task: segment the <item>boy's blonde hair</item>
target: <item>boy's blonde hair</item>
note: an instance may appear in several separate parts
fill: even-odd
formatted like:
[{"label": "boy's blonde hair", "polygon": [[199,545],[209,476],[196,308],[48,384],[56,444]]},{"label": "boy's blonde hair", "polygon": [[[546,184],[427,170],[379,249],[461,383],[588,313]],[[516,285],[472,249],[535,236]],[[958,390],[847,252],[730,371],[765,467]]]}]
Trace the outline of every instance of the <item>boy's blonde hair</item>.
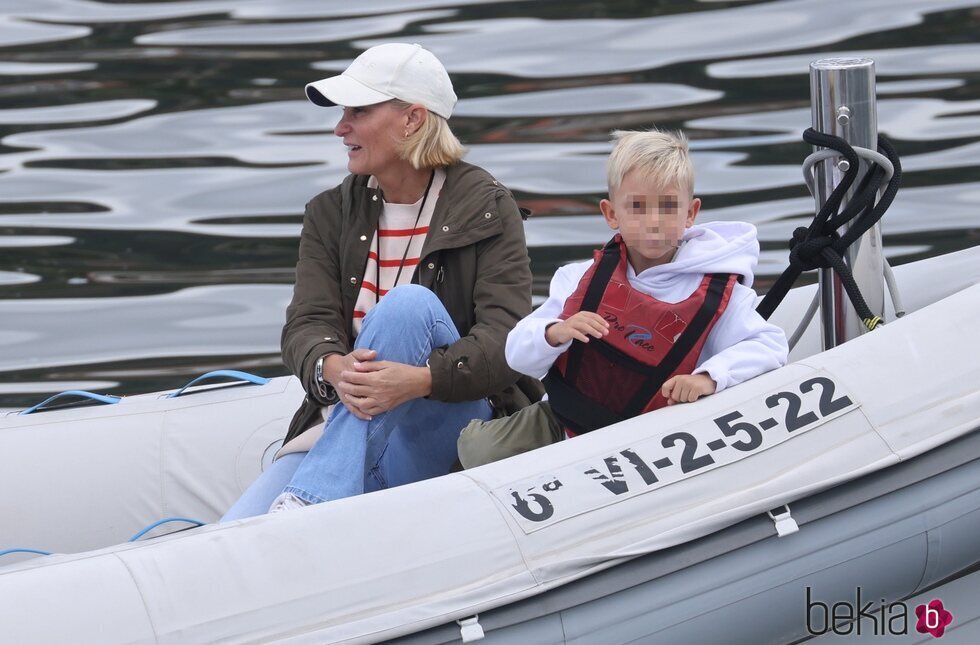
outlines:
[{"label": "boy's blonde hair", "polygon": [[[447,166],[461,159],[466,151],[460,142],[450,129],[446,119],[428,110],[426,119],[418,129],[398,144],[398,153],[416,169],[426,169]],[[413,104],[395,98],[392,103],[396,108],[407,109]]]},{"label": "boy's blonde hair", "polygon": [[631,131],[617,130],[612,133],[615,143],[607,164],[608,186],[610,197],[617,191],[624,177],[630,172],[638,172],[642,178],[653,182],[662,188],[676,186],[681,190],[687,190],[691,198],[694,194],[694,173],[689,154],[688,141],[684,133],[662,131],[655,128],[648,131]]}]

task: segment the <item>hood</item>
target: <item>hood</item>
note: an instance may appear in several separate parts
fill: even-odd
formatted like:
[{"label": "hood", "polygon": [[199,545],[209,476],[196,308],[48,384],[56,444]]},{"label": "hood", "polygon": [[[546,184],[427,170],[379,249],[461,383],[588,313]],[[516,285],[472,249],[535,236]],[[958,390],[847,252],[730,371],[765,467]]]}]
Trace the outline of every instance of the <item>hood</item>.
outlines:
[{"label": "hood", "polygon": [[733,273],[741,276],[740,283],[751,288],[760,250],[755,226],[744,222],[717,221],[700,225],[694,225],[685,232],[678,253],[672,262],[648,269],[640,274],[644,280],[670,282],[686,274]]}]

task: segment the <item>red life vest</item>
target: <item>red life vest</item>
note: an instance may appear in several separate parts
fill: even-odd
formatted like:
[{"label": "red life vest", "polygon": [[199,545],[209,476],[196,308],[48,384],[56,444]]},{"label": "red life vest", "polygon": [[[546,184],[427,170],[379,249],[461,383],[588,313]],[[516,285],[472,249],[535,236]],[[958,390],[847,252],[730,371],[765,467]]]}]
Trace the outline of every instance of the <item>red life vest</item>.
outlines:
[{"label": "red life vest", "polygon": [[587,432],[665,406],[667,401],[660,392],[664,382],[676,374],[690,374],[694,369],[708,335],[728,304],[737,275],[706,274],[700,285],[687,299],[674,304],[661,301],[632,287],[627,278],[627,250],[618,233],[604,248],[595,252],[595,260],[567,300],[559,317],[564,320],[581,310],[596,312],[610,324],[610,333],[602,339],[591,338],[589,343],[575,341],[557,360],[544,380],[552,410],[572,435]]}]

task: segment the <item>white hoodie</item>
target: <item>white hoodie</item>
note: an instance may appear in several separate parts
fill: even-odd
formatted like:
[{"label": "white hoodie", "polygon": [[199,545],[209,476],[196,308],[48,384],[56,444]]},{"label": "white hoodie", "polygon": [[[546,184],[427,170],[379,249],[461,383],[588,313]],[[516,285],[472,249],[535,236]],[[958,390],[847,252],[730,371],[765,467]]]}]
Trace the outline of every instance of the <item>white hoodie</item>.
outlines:
[{"label": "white hoodie", "polygon": [[[699,286],[706,273],[735,273],[743,277],[734,286],[729,304],[707,337],[693,373],[706,373],[714,380],[719,391],[786,364],[788,347],[784,331],[766,321],[755,311],[756,295],[752,289],[753,271],[758,261],[759,249],[755,226],[742,222],[714,222],[702,225],[695,225],[686,230],[674,259],[668,263],[650,268],[637,275],[627,261],[627,277],[634,288],[664,302],[675,303],[688,298]],[[555,348],[545,340],[545,327],[559,320],[565,301],[576,289],[582,277],[593,263],[589,260],[562,266],[551,280],[549,297],[539,308],[518,323],[508,336],[506,344],[506,359],[512,369],[536,378],[542,378],[558,357],[569,348],[570,342]]]}]

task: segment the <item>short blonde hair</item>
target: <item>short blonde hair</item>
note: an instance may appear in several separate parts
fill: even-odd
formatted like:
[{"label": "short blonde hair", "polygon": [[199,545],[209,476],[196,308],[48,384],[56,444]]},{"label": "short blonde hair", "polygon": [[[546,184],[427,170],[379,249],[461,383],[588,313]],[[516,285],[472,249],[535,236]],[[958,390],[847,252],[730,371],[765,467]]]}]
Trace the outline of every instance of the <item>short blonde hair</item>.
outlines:
[{"label": "short blonde hair", "polygon": [[[398,153],[416,169],[424,169],[447,166],[461,159],[467,151],[451,130],[446,119],[432,112],[427,110],[427,117],[420,127],[408,137],[398,144]],[[398,109],[408,109],[412,104],[395,98],[391,103]]]},{"label": "short blonde hair", "polygon": [[631,172],[637,172],[645,179],[654,182],[662,188],[676,186],[682,190],[686,188],[692,198],[694,194],[694,172],[689,153],[688,140],[682,132],[666,132],[655,128],[648,131],[630,131],[618,130],[611,133],[615,143],[607,163],[608,185],[610,196],[618,189],[626,175]]}]

